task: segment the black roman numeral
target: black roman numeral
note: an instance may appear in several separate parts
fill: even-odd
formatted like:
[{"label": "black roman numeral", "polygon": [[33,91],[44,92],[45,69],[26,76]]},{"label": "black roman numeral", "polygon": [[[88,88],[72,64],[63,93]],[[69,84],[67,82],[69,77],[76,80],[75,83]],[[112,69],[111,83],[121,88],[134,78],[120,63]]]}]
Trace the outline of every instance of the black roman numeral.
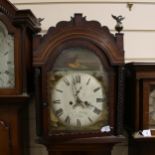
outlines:
[{"label": "black roman numeral", "polygon": [[70,117],[68,115],[65,119],[66,124],[68,124],[69,126],[70,122]]},{"label": "black roman numeral", "polygon": [[77,121],[77,127],[81,127],[81,122],[78,118]]},{"label": "black roman numeral", "polygon": [[7,70],[5,70],[5,74],[9,75],[11,73]]},{"label": "black roman numeral", "polygon": [[7,61],[7,63],[8,65],[12,63],[11,61]]},{"label": "black roman numeral", "polygon": [[60,100],[55,100],[54,99],[53,104],[60,104],[61,103]]},{"label": "black roman numeral", "polygon": [[55,90],[61,93],[63,93],[63,91],[59,89],[57,89]]},{"label": "black roman numeral", "polygon": [[5,52],[4,55],[7,55],[8,53],[9,52]]},{"label": "black roman numeral", "polygon": [[74,85],[81,82],[81,78],[80,75],[76,75],[73,77],[73,81],[72,81]]},{"label": "black roman numeral", "polygon": [[90,82],[91,78],[90,77],[87,81],[86,85],[88,85]]},{"label": "black roman numeral", "polygon": [[63,80],[66,85],[69,86],[70,84],[68,80],[69,79],[64,78]]},{"label": "black roman numeral", "polygon": [[97,108],[96,108],[92,111],[98,115],[101,113],[101,110]]},{"label": "black roman numeral", "polygon": [[60,117],[63,113],[63,109],[61,108],[59,109],[55,112],[58,117]]},{"label": "black roman numeral", "polygon": [[96,92],[102,88],[100,87],[98,87],[93,90],[95,92]]},{"label": "black roman numeral", "polygon": [[104,99],[102,98],[96,98],[96,102],[104,102]]},{"label": "black roman numeral", "polygon": [[91,123],[93,122],[91,118],[89,116],[88,119]]}]

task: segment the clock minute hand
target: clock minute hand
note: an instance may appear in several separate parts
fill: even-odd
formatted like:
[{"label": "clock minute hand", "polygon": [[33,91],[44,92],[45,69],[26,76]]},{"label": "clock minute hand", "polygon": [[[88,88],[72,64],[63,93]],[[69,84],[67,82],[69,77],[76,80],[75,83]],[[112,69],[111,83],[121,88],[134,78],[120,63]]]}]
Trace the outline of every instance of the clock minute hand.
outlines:
[{"label": "clock minute hand", "polygon": [[77,97],[80,92],[82,88],[82,86],[79,86],[81,87],[77,90],[76,86],[73,84],[72,85],[72,89],[73,95],[76,99]]},{"label": "clock minute hand", "polygon": [[78,106],[81,106],[82,108],[86,108],[85,107],[83,103],[85,103],[77,96],[76,104],[73,105],[73,109],[74,108]]},{"label": "clock minute hand", "polygon": [[84,108],[85,106],[83,103],[85,102],[83,101],[78,97],[77,96],[77,100],[80,105]]},{"label": "clock minute hand", "polygon": [[75,105],[74,103],[73,108],[77,107],[78,106],[82,106],[84,109],[84,104],[82,104],[83,102],[79,97],[79,93],[81,92],[82,86],[78,87],[80,88],[78,90],[74,83],[72,83],[72,87],[73,95],[75,99]]},{"label": "clock minute hand", "polygon": [[90,103],[86,101],[83,103],[88,107],[92,107],[97,108],[95,106]]},{"label": "clock minute hand", "polygon": [[93,112],[97,114],[98,116],[100,114],[102,110],[101,110],[95,106],[90,103],[86,101],[84,102],[86,106],[91,108],[92,107],[93,108]]},{"label": "clock minute hand", "polygon": [[77,90],[75,86],[76,92],[76,94],[75,94],[78,98],[78,95],[80,92],[82,88],[82,86],[79,86],[81,87]]},{"label": "clock minute hand", "polygon": [[77,98],[76,91],[74,85],[72,85],[71,89],[72,87],[72,92],[75,99]]},{"label": "clock minute hand", "polygon": [[73,109],[80,105],[78,101],[78,96],[77,96],[79,92],[78,90],[77,92],[75,85],[72,84],[71,89],[72,87],[72,92],[74,99],[74,103],[76,104],[73,104]]}]

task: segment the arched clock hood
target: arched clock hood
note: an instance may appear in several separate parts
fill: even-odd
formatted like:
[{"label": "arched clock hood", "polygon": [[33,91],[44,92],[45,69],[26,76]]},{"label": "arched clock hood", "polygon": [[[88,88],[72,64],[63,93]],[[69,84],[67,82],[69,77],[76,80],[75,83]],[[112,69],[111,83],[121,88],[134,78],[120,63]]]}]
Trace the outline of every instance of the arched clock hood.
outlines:
[{"label": "arched clock hood", "polygon": [[104,26],[102,27],[100,23],[96,21],[88,21],[85,19],[87,18],[82,16],[82,14],[75,14],[75,16],[71,18],[71,21],[62,21],[57,24],[56,27],[50,27],[46,34],[44,36],[37,40],[38,44],[34,51],[34,59],[33,61],[35,66],[38,66],[45,63],[50,57],[51,53],[54,52],[55,48],[59,47],[61,44],[70,40],[79,39],[90,42],[99,48],[102,49],[105,55],[109,61],[112,65],[122,65],[124,62],[124,55],[122,39],[123,39],[123,34],[119,33],[116,34],[116,36],[110,33],[108,27]]}]

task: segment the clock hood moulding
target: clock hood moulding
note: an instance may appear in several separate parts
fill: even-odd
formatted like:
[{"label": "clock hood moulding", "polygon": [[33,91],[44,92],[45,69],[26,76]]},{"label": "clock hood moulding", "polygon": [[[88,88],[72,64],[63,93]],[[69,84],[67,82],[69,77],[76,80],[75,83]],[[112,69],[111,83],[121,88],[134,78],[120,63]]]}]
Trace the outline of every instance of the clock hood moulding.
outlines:
[{"label": "clock hood moulding", "polygon": [[48,60],[52,51],[56,48],[61,44],[68,40],[81,39],[87,40],[91,42],[100,48],[103,49],[106,56],[110,61],[112,65],[124,64],[124,59],[123,38],[123,34],[121,33],[117,33],[114,37],[114,35],[110,33],[109,29],[105,26],[101,26],[100,22],[94,21],[88,21],[85,19],[87,18],[82,16],[82,14],[75,14],[75,16],[71,18],[71,21],[62,21],[57,24],[56,27],[50,27],[47,33],[42,37],[37,36],[35,39],[35,42],[38,43],[34,48],[34,58],[33,62],[35,66],[38,66],[44,64],[44,62]]},{"label": "clock hood moulding", "polygon": [[16,13],[17,9],[14,5],[7,0],[1,0],[0,3],[0,12],[1,12],[7,16],[11,18],[13,18],[13,17]]},{"label": "clock hood moulding", "polygon": [[31,29],[36,32],[38,32],[42,29],[40,27],[40,23],[39,21],[34,15],[31,11],[32,10],[19,10],[11,3],[7,0],[1,0],[0,3],[0,13],[4,14],[6,16],[14,23],[20,26],[23,22],[24,23]]}]

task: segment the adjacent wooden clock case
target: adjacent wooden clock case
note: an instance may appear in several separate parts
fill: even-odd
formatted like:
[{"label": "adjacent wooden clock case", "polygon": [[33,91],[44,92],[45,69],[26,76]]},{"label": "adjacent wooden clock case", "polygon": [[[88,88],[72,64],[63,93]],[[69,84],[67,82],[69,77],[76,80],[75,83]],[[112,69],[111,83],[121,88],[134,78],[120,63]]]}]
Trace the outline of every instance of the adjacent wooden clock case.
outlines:
[{"label": "adjacent wooden clock case", "polygon": [[[154,115],[155,111],[154,109],[155,105],[154,95],[155,85],[155,64],[153,63],[130,63],[126,65],[126,101],[126,120],[127,128],[129,132],[130,137],[129,142],[129,154],[134,155],[138,154],[145,155],[153,155],[154,153],[154,145],[155,137],[154,139],[155,119]],[[152,136],[150,137],[145,137],[141,134],[143,130],[147,130],[150,129],[151,131]]]},{"label": "adjacent wooden clock case", "polygon": [[[123,131],[123,110],[124,98],[123,94],[124,90],[124,61],[123,38],[123,34],[117,33],[115,36],[109,32],[108,27],[102,27],[97,21],[86,21],[86,18],[81,15],[83,14],[76,14],[69,22],[65,21],[59,22],[55,27],[51,27],[44,36],[36,36],[33,64],[35,68],[36,115],[37,117],[37,132],[40,137],[40,142],[46,145],[49,151],[49,154],[60,153],[65,154],[71,154],[75,151],[80,154],[79,149],[81,154],[86,153],[110,154],[112,146],[116,143],[120,142],[125,139],[117,135],[121,135]],[[96,117],[95,115],[100,115],[100,117]]]},{"label": "adjacent wooden clock case", "polygon": [[26,106],[30,97],[32,90],[32,40],[33,40],[32,35],[40,30],[39,23],[35,17],[30,10],[19,10],[13,6],[10,2],[6,0],[2,0],[0,3],[0,137],[4,137],[0,139],[0,154],[7,155],[24,155],[23,149],[22,134],[22,124],[24,124],[23,117],[22,113],[25,113],[23,109],[27,109]]}]

